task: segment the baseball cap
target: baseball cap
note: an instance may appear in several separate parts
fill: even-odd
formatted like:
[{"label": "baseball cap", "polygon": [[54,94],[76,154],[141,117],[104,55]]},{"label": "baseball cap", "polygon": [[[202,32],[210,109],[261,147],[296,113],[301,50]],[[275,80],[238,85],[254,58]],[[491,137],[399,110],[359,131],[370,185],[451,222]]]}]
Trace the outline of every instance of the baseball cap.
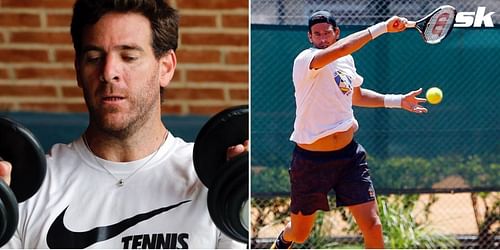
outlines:
[{"label": "baseball cap", "polygon": [[321,23],[328,23],[332,25],[334,27],[336,27],[336,22],[330,12],[322,10],[323,11],[319,11],[315,12],[309,17],[308,24],[309,30],[314,24]]}]

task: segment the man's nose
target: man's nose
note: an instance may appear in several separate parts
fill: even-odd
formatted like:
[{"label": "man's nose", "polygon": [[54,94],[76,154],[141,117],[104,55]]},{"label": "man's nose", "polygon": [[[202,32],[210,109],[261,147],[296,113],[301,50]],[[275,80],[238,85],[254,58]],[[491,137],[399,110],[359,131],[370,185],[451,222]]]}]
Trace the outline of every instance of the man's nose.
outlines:
[{"label": "man's nose", "polygon": [[106,56],[102,66],[102,71],[100,79],[102,81],[108,82],[108,83],[112,82],[116,82],[120,80],[119,73],[119,62],[118,58],[110,54],[106,55]]}]

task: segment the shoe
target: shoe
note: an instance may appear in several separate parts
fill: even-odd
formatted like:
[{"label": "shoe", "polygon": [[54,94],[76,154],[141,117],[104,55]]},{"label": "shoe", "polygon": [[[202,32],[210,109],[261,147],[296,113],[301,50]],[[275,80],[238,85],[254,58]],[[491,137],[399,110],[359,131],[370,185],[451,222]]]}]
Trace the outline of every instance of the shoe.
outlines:
[{"label": "shoe", "polygon": [[283,230],[273,243],[270,249],[291,249],[293,244],[293,241],[288,243],[284,242],[283,237],[282,239],[283,232]]}]

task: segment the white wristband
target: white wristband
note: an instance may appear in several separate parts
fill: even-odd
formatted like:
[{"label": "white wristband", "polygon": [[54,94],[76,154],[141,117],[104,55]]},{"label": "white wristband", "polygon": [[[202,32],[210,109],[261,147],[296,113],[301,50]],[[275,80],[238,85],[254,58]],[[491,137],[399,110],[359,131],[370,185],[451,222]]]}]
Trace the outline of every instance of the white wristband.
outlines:
[{"label": "white wristband", "polygon": [[387,32],[387,22],[383,21],[385,22],[381,22],[369,27],[368,26],[368,30],[372,37],[372,40],[383,34]]},{"label": "white wristband", "polygon": [[384,106],[387,108],[401,108],[401,104],[403,97],[403,95],[398,95],[388,94],[384,96]]}]

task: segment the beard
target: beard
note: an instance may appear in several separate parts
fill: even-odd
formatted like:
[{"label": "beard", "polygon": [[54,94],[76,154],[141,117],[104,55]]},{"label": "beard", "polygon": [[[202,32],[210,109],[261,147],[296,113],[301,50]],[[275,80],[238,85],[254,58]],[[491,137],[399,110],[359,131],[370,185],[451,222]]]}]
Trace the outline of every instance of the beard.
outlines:
[{"label": "beard", "polygon": [[321,43],[313,43],[314,47],[318,48],[319,49],[324,49],[328,47],[334,43],[323,42],[319,42]]},{"label": "beard", "polygon": [[[84,88],[84,96],[89,113],[90,125],[103,132],[117,138],[125,138],[139,130],[149,121],[153,118],[155,114],[160,108],[160,92],[158,70],[154,71],[141,88],[135,88],[135,93],[129,92],[130,88],[125,89],[121,89],[115,85],[108,83],[101,83],[95,93],[89,93],[88,89]],[[118,93],[126,95],[125,104],[116,106],[101,106],[100,99],[101,93]]]}]

